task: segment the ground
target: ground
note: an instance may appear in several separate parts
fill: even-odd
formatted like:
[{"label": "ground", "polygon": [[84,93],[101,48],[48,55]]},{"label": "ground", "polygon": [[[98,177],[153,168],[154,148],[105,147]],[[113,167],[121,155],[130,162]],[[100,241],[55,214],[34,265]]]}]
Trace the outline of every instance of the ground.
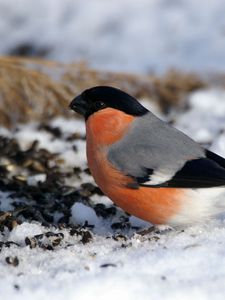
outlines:
[{"label": "ground", "polygon": [[[33,123],[19,126],[12,132],[1,127],[0,132],[1,173],[0,182],[1,191],[0,196],[0,243],[0,289],[2,298],[23,299],[31,298],[37,300],[45,298],[64,299],[158,299],[224,299],[225,288],[224,284],[225,266],[225,219],[223,215],[214,220],[184,228],[166,229],[160,232],[157,230],[145,235],[138,234],[140,230],[151,225],[128,214],[114,206],[110,200],[101,194],[87,170],[85,151],[84,124],[80,119],[69,120],[58,118],[45,124]],[[143,102],[162,118],[167,120],[199,142],[221,155],[225,155],[225,118],[225,92],[221,90],[202,90],[190,94],[187,107],[182,113],[174,109],[167,115],[162,115],[155,105],[148,102]]]}]

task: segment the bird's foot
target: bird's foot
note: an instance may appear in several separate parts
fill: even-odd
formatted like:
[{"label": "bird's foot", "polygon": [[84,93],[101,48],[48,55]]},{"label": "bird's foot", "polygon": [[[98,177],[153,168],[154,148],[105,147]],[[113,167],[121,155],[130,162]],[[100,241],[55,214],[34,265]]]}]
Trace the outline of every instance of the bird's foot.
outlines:
[{"label": "bird's foot", "polygon": [[145,228],[136,232],[136,234],[143,236],[154,233],[157,234],[162,234],[172,230],[174,229],[170,226],[166,225],[154,225],[148,228]]}]

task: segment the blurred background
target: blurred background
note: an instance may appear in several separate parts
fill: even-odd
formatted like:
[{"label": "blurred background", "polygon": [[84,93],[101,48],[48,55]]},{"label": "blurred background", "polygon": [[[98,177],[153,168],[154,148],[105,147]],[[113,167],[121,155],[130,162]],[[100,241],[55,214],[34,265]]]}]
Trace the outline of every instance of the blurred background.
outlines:
[{"label": "blurred background", "polygon": [[154,72],[161,73],[170,68],[175,68],[182,71],[194,71],[200,73],[225,72],[225,0],[219,0],[197,0],[116,0],[112,1],[96,0],[40,0],[36,1],[28,0],[0,0],[0,55],[8,54],[28,56],[37,56],[64,62],[72,62],[85,61],[92,67],[103,70],[118,71],[123,71],[147,74]]}]

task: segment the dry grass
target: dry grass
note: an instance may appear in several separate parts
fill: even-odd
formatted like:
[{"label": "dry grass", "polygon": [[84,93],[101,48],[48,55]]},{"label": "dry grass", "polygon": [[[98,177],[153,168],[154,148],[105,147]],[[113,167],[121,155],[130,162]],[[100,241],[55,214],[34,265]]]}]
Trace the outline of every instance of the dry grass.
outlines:
[{"label": "dry grass", "polygon": [[[0,123],[7,126],[12,126],[18,122],[26,122],[30,120],[37,120],[41,118],[45,119],[60,114],[65,114],[69,97],[71,97],[71,93],[68,93],[65,84],[59,81],[54,80],[39,67],[48,67],[46,64],[42,66],[42,62],[35,61],[32,65],[32,60],[28,60],[16,58],[0,58],[0,112],[1,116]],[[55,68],[50,64],[49,69]]]},{"label": "dry grass", "polygon": [[19,121],[23,123],[32,120],[39,120],[44,121],[52,117],[59,115],[71,115],[68,109],[68,104],[74,96],[83,90],[92,86],[101,85],[111,85],[123,89],[138,98],[146,97],[158,102],[165,111],[172,105],[176,105],[181,103],[187,93],[193,90],[205,86],[205,83],[195,75],[191,74],[183,74],[173,71],[169,72],[160,78],[155,76],[139,76],[127,74],[95,71],[89,68],[84,64],[64,64],[32,58],[6,57],[0,57],[0,124],[9,127],[16,125]]}]

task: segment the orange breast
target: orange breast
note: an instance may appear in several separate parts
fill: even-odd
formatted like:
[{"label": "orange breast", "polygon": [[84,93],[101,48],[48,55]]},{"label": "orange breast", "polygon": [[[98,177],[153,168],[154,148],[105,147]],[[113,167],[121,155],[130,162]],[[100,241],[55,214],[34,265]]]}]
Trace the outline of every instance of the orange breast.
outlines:
[{"label": "orange breast", "polygon": [[142,187],[138,189],[131,189],[126,187],[127,183],[131,183],[133,179],[123,174],[114,168],[107,159],[107,149],[109,145],[119,140],[127,131],[135,118],[116,110],[107,108],[94,114],[88,118],[86,123],[87,139],[87,155],[89,168],[96,182],[104,193],[115,203],[127,212],[138,217],[155,224],[164,224],[177,213],[180,209],[180,204],[179,197],[183,192],[180,188],[179,190],[172,188],[154,188]]}]

